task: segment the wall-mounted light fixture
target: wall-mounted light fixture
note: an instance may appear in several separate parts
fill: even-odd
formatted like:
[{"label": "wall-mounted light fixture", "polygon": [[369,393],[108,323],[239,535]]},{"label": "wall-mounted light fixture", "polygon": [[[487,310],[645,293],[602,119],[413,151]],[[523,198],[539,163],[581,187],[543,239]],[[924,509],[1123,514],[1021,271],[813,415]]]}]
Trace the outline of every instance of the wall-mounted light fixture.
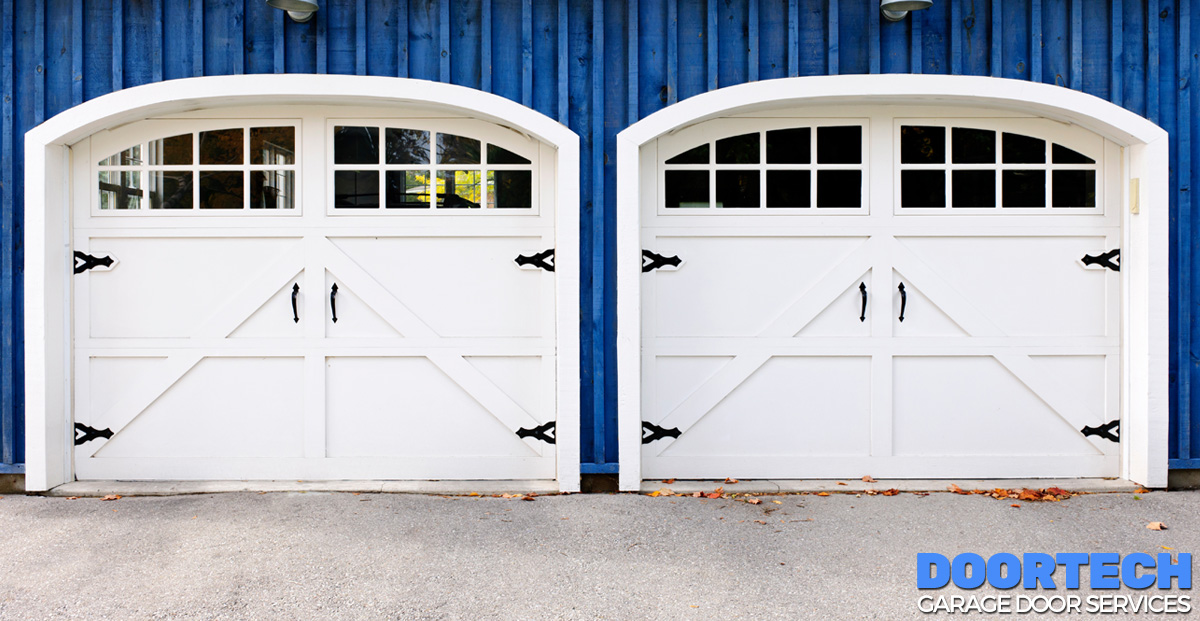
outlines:
[{"label": "wall-mounted light fixture", "polygon": [[884,17],[891,21],[899,21],[908,15],[909,11],[924,9],[929,8],[933,4],[932,0],[881,0],[880,4],[882,13]]},{"label": "wall-mounted light fixture", "polygon": [[265,0],[268,5],[275,8],[287,11],[288,15],[296,22],[305,22],[311,19],[319,7],[317,0]]}]

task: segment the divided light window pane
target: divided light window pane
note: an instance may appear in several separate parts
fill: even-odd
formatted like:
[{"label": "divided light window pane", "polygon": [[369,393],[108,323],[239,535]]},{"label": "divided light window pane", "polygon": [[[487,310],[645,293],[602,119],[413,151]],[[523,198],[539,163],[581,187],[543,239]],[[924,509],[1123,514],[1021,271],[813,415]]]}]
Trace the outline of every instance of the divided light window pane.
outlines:
[{"label": "divided light window pane", "polygon": [[386,163],[400,165],[424,165],[430,163],[429,144],[429,131],[395,128],[386,128]]},{"label": "divided light window pane", "polygon": [[334,130],[334,143],[333,147],[335,164],[376,164],[380,163],[378,127],[336,126]]},{"label": "divided light window pane", "polygon": [[707,143],[691,149],[666,160],[666,164],[710,164],[709,151],[709,146]]},{"label": "divided light window pane", "polygon": [[244,163],[243,146],[244,129],[240,128],[200,132],[199,147],[199,164],[204,165],[240,165]]},{"label": "divided light window pane", "polygon": [[438,164],[480,164],[480,151],[481,141],[474,139],[450,134],[438,133],[437,155]]}]

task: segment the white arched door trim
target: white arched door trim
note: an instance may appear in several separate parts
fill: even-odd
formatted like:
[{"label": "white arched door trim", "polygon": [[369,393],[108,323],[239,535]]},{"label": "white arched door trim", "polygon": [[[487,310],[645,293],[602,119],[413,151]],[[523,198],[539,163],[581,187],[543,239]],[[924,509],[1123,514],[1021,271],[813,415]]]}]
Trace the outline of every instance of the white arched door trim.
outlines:
[{"label": "white arched door trim", "polygon": [[556,342],[557,474],[561,491],[579,490],[579,465],[578,264],[579,138],[574,132],[551,118],[499,96],[460,86],[410,79],[360,76],[304,75],[244,75],[173,80],[122,90],[69,109],[27,132],[25,140],[25,288],[26,490],[43,491],[66,482],[71,475],[71,341],[70,258],[71,144],[95,133],[155,116],[234,106],[305,104],[340,105],[420,105],[496,123],[539,140],[557,149],[556,210]]},{"label": "white arched door trim", "polygon": [[1168,157],[1168,133],[1145,118],[1094,96],[1046,84],[987,77],[903,75],[862,75],[789,78],[744,84],[702,94],[651,115],[618,134],[617,243],[617,332],[620,489],[638,490],[641,480],[641,290],[642,268],[639,210],[642,147],[663,135],[715,118],[778,109],[817,105],[881,104],[969,106],[1031,114],[1082,127],[1109,139],[1124,148],[1122,208],[1122,381],[1123,438],[1128,446],[1122,460],[1122,476],[1150,487],[1165,487],[1167,479],[1168,401]]}]

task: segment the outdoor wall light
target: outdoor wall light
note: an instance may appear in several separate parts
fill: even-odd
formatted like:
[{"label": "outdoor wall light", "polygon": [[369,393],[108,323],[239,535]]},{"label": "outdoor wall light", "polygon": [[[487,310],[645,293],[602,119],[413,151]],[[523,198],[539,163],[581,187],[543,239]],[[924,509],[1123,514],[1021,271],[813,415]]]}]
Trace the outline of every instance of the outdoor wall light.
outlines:
[{"label": "outdoor wall light", "polygon": [[265,0],[268,5],[275,8],[287,11],[288,15],[296,22],[305,22],[311,19],[319,7],[317,0]]},{"label": "outdoor wall light", "polygon": [[891,21],[899,21],[908,15],[909,11],[924,9],[929,8],[933,4],[932,0],[881,0],[880,4],[882,13],[884,17]]}]

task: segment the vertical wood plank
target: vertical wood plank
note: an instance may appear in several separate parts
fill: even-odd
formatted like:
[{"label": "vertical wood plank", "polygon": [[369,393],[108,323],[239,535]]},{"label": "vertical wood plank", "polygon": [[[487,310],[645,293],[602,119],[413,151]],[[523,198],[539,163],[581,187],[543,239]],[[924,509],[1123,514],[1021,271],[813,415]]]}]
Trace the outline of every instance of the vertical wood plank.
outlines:
[{"label": "vertical wood plank", "polygon": [[316,73],[320,74],[324,74],[328,73],[328,24],[330,9],[328,6],[323,10],[318,10],[316,18]]},{"label": "vertical wood plank", "polygon": [[15,253],[16,229],[13,186],[15,158],[8,156],[14,153],[14,76],[15,54],[14,43],[15,15],[13,0],[3,0],[0,11],[0,79],[3,89],[3,101],[0,105],[0,121],[3,127],[0,137],[0,153],[5,154],[0,160],[0,211],[0,463],[12,463],[16,462],[16,429],[17,406],[15,397],[16,377],[15,358],[16,326]]},{"label": "vertical wood plank", "polygon": [[838,0],[828,0],[827,7],[827,69],[828,75],[838,75],[840,66],[839,51],[839,7]]},{"label": "vertical wood plank", "polygon": [[719,86],[719,64],[718,60],[719,52],[718,44],[719,40],[718,32],[719,28],[718,14],[719,0],[707,0],[707,22],[706,31],[707,47],[706,51],[707,85],[708,90],[716,90]]},{"label": "vertical wood plank", "polygon": [[604,290],[606,267],[604,252],[606,232],[605,225],[604,124],[605,96],[605,27],[604,0],[593,0],[592,31],[592,108],[591,131],[592,199],[591,222],[592,254],[589,259],[592,268],[591,299],[593,402],[593,434],[594,458],[596,463],[606,463],[606,400],[604,390],[606,382],[605,362]]},{"label": "vertical wood plank", "polygon": [[72,105],[78,105],[84,101],[84,64],[83,60],[84,42],[83,38],[84,28],[83,20],[84,16],[82,2],[72,2],[71,27],[72,64],[71,75],[71,97]]},{"label": "vertical wood plank", "polygon": [[1082,0],[1071,0],[1069,11],[1070,15],[1070,88],[1077,90],[1083,90],[1083,15]]},{"label": "vertical wood plank", "polygon": [[34,25],[33,58],[35,63],[33,79],[34,92],[33,97],[33,113],[34,125],[39,124],[46,119],[46,49],[45,42],[46,30],[45,21],[47,8],[45,2],[37,2],[34,8],[35,21]]},{"label": "vertical wood plank", "polygon": [[678,0],[665,0],[667,5],[667,65],[666,69],[667,75],[667,104],[671,105],[678,102],[679,98],[679,29]]},{"label": "vertical wood plank", "polygon": [[1111,95],[1110,67],[1111,33],[1109,25],[1109,7],[1104,3],[1089,2],[1080,0],[1079,5],[1081,16],[1079,26],[1081,45],[1078,52],[1080,60],[1081,74],[1081,89],[1085,92],[1107,100]]},{"label": "vertical wood plank", "polygon": [[438,0],[439,66],[439,81],[446,83],[451,82],[450,71],[450,57],[451,53],[450,38],[450,0]]},{"label": "vertical wood plank", "polygon": [[273,42],[273,71],[277,74],[281,74],[286,72],[285,59],[285,25],[284,20],[287,19],[286,14],[282,11],[275,11],[275,13],[271,18],[272,22]]},{"label": "vertical wood plank", "polygon": [[868,8],[868,72],[871,74],[877,74],[881,73],[881,48],[882,44],[881,39],[881,11],[877,10],[870,10],[873,6]]},{"label": "vertical wood plank", "polygon": [[1125,62],[1124,49],[1124,26],[1123,19],[1124,13],[1123,0],[1110,0],[1110,16],[1111,24],[1110,47],[1111,52],[1110,67],[1110,101],[1117,105],[1124,105],[1124,66]]},{"label": "vertical wood plank", "polygon": [[963,74],[962,24],[961,5],[958,0],[949,0],[950,10],[950,23],[949,27],[950,35],[950,64],[951,74],[956,75]]},{"label": "vertical wood plank", "polygon": [[203,0],[191,0],[192,14],[192,76],[201,76],[205,75],[204,70],[204,40],[205,35],[204,30],[204,13]]},{"label": "vertical wood plank", "polygon": [[797,77],[799,74],[799,46],[798,27],[799,17],[798,0],[788,0],[787,30],[788,42],[788,65],[787,69],[789,77]]},{"label": "vertical wood plank", "polygon": [[1146,117],[1156,123],[1160,122],[1159,96],[1160,80],[1160,48],[1159,17],[1153,0],[1147,0],[1145,22],[1147,29],[1147,50],[1145,87],[1146,91]]},{"label": "vertical wood plank", "polygon": [[760,12],[760,4],[759,0],[749,0],[748,13],[748,74],[748,81],[759,81],[760,59]]},{"label": "vertical wood plank", "polygon": [[914,74],[921,74],[923,71],[923,31],[922,25],[923,19],[922,15],[923,11],[920,11],[910,19],[911,25],[910,64],[910,72]]},{"label": "vertical wood plank", "polygon": [[1030,80],[1035,81],[1043,81],[1044,77],[1042,66],[1043,56],[1042,0],[1030,0],[1030,28],[1029,37],[1030,47],[1029,54]]},{"label": "vertical wood plank", "polygon": [[1176,137],[1178,142],[1178,169],[1175,243],[1177,250],[1177,286],[1176,307],[1178,312],[1176,342],[1178,355],[1177,406],[1177,459],[1188,459],[1192,457],[1192,424],[1191,384],[1195,377],[1196,364],[1192,356],[1195,258],[1193,250],[1195,221],[1193,192],[1190,187],[1192,175],[1192,139],[1193,123],[1190,93],[1191,71],[1195,51],[1192,47],[1191,32],[1191,0],[1178,0],[1177,91],[1178,96]]},{"label": "vertical wood plank", "polygon": [[763,80],[788,77],[789,50],[788,27],[788,0],[755,0],[758,5],[757,48],[757,80]]},{"label": "vertical wood plank", "polygon": [[522,0],[521,9],[521,39],[522,43],[521,52],[521,103],[527,107],[532,107],[533,89],[533,69],[532,65],[533,55],[532,10],[532,0]]},{"label": "vertical wood plank", "polygon": [[558,14],[557,9],[558,0],[534,0],[532,12],[532,76],[533,108],[549,117],[554,117],[557,113],[557,99],[560,86],[556,66],[558,52],[557,25]]},{"label": "vertical wood plank", "polygon": [[641,60],[639,53],[639,0],[627,0],[627,59],[627,106],[626,123],[631,125],[639,119],[639,104],[640,76],[639,67]]},{"label": "vertical wood plank", "polygon": [[367,54],[368,50],[367,41],[367,25],[369,17],[367,11],[366,0],[356,0],[355,28],[356,52],[355,67],[356,75],[367,75]]},{"label": "vertical wood plank", "polygon": [[570,117],[569,112],[570,91],[569,86],[569,48],[568,39],[569,17],[569,9],[567,0],[558,0],[557,16],[558,22],[557,43],[558,41],[557,58],[558,90],[558,122],[569,126]]},{"label": "vertical wood plank", "polygon": [[[493,92],[492,83],[492,33],[493,29],[492,10],[492,0],[481,0],[481,48],[480,57],[481,89],[486,92]],[[566,0],[560,0],[560,15],[562,10],[561,3]]]},{"label": "vertical wood plank", "polygon": [[409,6],[409,2],[402,2],[398,10],[397,21],[397,77],[409,77],[409,51],[410,29]]},{"label": "vertical wood plank", "polygon": [[245,0],[234,1],[231,15],[232,20],[234,44],[229,51],[232,62],[231,72],[235,75],[245,74],[245,44],[246,40],[245,21]]},{"label": "vertical wood plank", "polygon": [[992,0],[991,13],[991,33],[989,67],[991,76],[996,77],[1002,77],[1003,49],[1003,28],[1002,5],[1003,0]]},{"label": "vertical wood plank", "polygon": [[164,56],[163,51],[166,34],[163,28],[163,11],[162,0],[153,0],[152,5],[153,22],[152,35],[151,81],[156,83],[163,80],[164,68]]},{"label": "vertical wood plank", "polygon": [[112,91],[121,90],[124,86],[124,11],[123,0],[113,0],[111,9],[112,15],[112,47],[111,51],[112,83]]},{"label": "vertical wood plank", "polygon": [[715,33],[717,43],[717,81],[722,87],[746,82],[748,77],[747,64],[747,26],[748,0],[717,0],[717,26]]}]

